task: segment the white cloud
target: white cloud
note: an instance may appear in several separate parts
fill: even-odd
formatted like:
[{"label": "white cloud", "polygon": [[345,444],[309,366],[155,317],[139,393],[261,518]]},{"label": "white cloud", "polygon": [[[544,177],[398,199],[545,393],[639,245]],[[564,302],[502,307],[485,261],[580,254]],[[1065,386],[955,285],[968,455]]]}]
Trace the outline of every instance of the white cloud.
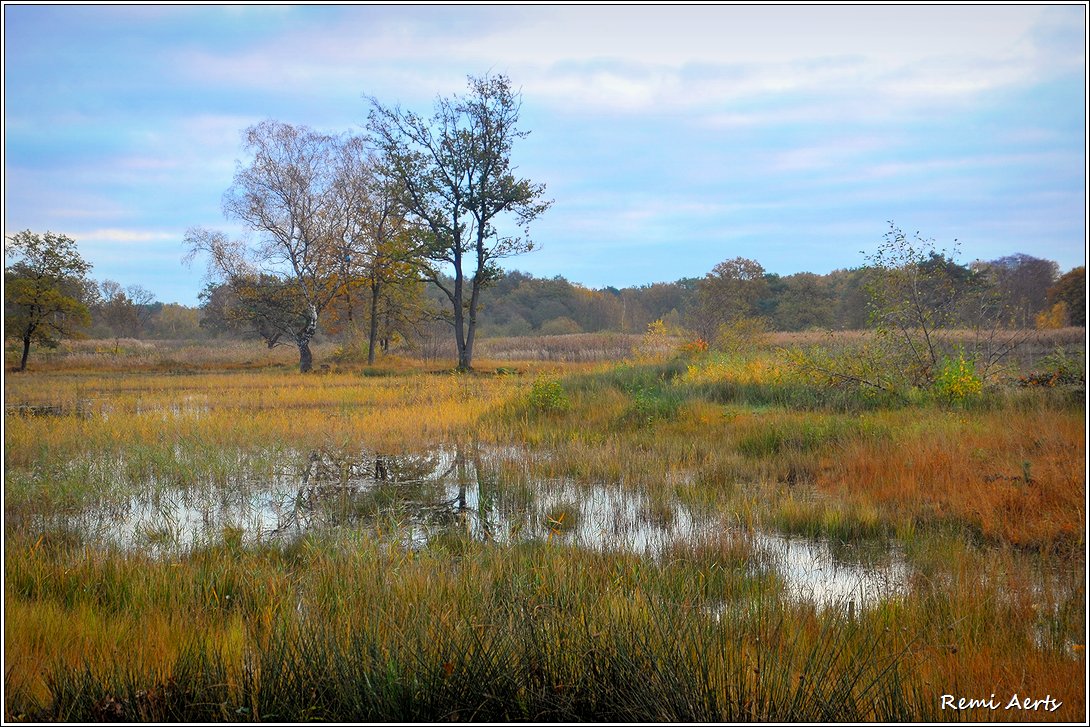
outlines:
[{"label": "white cloud", "polygon": [[416,97],[462,89],[465,73],[508,72],[535,102],[620,112],[717,107],[739,99],[789,93],[818,94],[852,92],[872,99],[876,95],[908,102],[961,97],[1034,78],[1056,63],[1046,44],[1032,34],[1046,8],[1027,6],[724,6],[632,6],[621,8],[586,6],[443,9],[452,24],[462,15],[480,21],[449,27],[414,9],[341,8],[336,24],[304,25],[257,44],[233,50],[190,49],[176,61],[182,71],[205,82],[311,93],[318,89],[360,89],[381,77],[383,87]]},{"label": "white cloud", "polygon": [[177,232],[115,228],[103,228],[99,229],[68,233],[75,239],[81,242],[107,242],[125,245],[167,241],[179,241],[183,236]]},{"label": "white cloud", "polygon": [[825,170],[830,171],[843,169],[857,163],[863,158],[881,151],[888,151],[897,144],[888,137],[876,138],[850,136],[850,137],[832,138],[819,144],[798,147],[774,154],[771,163],[771,172],[793,172]]}]

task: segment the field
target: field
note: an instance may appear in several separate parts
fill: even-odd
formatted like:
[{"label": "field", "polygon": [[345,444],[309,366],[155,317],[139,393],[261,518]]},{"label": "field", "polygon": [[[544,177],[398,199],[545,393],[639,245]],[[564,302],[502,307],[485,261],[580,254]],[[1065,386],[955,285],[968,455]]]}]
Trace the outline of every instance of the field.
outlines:
[{"label": "field", "polygon": [[979,393],[899,399],[828,385],[798,367],[796,353],[816,340],[781,335],[740,351],[683,353],[618,338],[491,342],[472,374],[452,374],[449,363],[388,358],[369,370],[326,348],[316,350],[317,373],[298,375],[290,350],[268,352],[255,343],[217,348],[124,342],[118,356],[85,342],[31,362],[31,372],[5,376],[4,593],[4,721],[303,721],[517,720],[598,721],[1082,721],[1086,718],[1085,384],[1048,377],[1059,344],[1082,366],[1082,329],[1025,347]]}]

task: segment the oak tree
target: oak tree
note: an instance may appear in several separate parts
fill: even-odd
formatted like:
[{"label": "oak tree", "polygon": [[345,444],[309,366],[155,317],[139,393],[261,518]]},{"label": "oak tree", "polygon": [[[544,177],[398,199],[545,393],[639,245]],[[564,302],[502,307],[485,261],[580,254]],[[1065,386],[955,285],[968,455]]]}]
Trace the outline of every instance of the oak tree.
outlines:
[{"label": "oak tree", "polygon": [[18,259],[5,269],[5,335],[22,341],[22,352],[18,371],[25,371],[32,341],[54,348],[62,337],[75,335],[91,321],[86,301],[91,297],[91,284],[86,277],[92,266],[79,255],[75,241],[65,235],[47,232],[42,235],[26,230],[7,238],[10,244],[8,250]]},{"label": "oak tree", "polygon": [[[511,158],[514,142],[530,133],[518,128],[521,100],[505,75],[468,78],[468,95],[437,99],[431,118],[383,104],[372,97],[368,126],[372,139],[382,154],[385,172],[400,188],[404,207],[421,229],[419,251],[427,263],[423,275],[443,292],[449,303],[460,370],[470,370],[482,291],[500,275],[499,260],[532,250],[527,226],[552,204],[543,198],[545,186],[517,177]],[[522,234],[505,234],[500,227],[507,221],[521,228]],[[442,275],[445,269],[453,272],[449,279]]]}]

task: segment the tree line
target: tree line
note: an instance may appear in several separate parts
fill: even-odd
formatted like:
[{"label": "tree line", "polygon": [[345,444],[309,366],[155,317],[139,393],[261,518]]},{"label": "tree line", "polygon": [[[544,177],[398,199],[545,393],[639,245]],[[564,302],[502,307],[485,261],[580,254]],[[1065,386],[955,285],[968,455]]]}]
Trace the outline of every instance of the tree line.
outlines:
[{"label": "tree line", "polygon": [[[721,263],[703,277],[624,288],[589,289],[560,277],[540,278],[513,270],[496,281],[481,317],[481,333],[490,336],[544,335],[604,331],[641,333],[655,320],[662,320],[669,329],[688,332],[713,342],[720,327],[742,318],[759,319],[769,331],[862,330],[872,325],[872,300],[875,284],[889,271],[875,260],[859,267],[820,274],[805,272],[787,275],[766,272],[758,261],[737,257]],[[934,262],[960,291],[987,291],[994,311],[1003,328],[1085,326],[1085,269],[1082,265],[1060,276],[1057,263],[1019,253],[992,260],[961,264],[937,254]],[[954,324],[969,328],[978,323],[967,300],[956,314]]]},{"label": "tree line", "polygon": [[[863,266],[820,274],[805,272],[787,275],[766,272],[757,261],[738,257],[722,262],[704,276],[638,286],[592,289],[561,277],[543,278],[515,270],[496,273],[478,310],[478,328],[482,337],[557,335],[590,332],[643,333],[654,321],[662,321],[667,329],[715,343],[723,328],[741,320],[758,321],[767,331],[858,330],[873,326],[875,302],[894,269],[907,267],[906,260],[877,259],[877,252]],[[294,287],[283,278],[269,275],[207,283],[197,306],[158,302],[145,287],[89,279],[90,265],[80,257],[74,241],[63,235],[25,231],[9,238],[9,250],[18,260],[6,268],[5,323],[7,338],[22,343],[21,369],[32,342],[53,346],[63,337],[82,336],[112,340],[116,349],[121,338],[185,339],[254,338],[270,347],[286,343],[283,330],[306,325],[305,313]],[[984,318],[1006,329],[1085,326],[1085,266],[1060,274],[1056,262],[1020,253],[964,265],[929,248],[918,262],[921,272],[932,272],[927,303],[938,309],[954,293],[959,300],[949,311],[949,325],[978,328]],[[317,333],[331,339],[374,341],[368,357],[393,345],[417,350],[445,334],[444,291],[405,272],[384,288],[391,276],[378,276],[361,287],[345,285],[327,306]]]}]

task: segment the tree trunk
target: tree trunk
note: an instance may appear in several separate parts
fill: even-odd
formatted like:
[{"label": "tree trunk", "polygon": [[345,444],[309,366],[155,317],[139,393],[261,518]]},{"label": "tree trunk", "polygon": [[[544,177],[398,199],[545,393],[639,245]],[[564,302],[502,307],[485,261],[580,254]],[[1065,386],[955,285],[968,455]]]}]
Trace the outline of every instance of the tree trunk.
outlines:
[{"label": "tree trunk", "polygon": [[469,318],[463,351],[460,360],[459,368],[464,371],[471,371],[475,336],[476,321],[474,313],[471,311]]},{"label": "tree trunk", "polygon": [[26,367],[29,353],[31,340],[29,336],[23,336],[23,350],[20,365],[18,370],[21,372],[26,370]]},{"label": "tree trunk", "polygon": [[[477,312],[481,288],[476,274],[472,281],[467,330],[465,340],[465,371],[471,370],[477,320]],[[478,274],[484,263],[479,254],[478,256]]]},{"label": "tree trunk", "polygon": [[370,316],[370,320],[368,344],[368,365],[373,365],[375,360],[376,344],[378,336],[378,304],[380,293],[380,284],[378,280],[372,280],[371,287]]},{"label": "tree trunk", "polygon": [[313,357],[309,346],[309,342],[316,333],[318,320],[318,312],[315,306],[311,303],[307,325],[297,339],[297,344],[300,354],[300,373],[306,373],[311,371],[313,363]]},{"label": "tree trunk", "polygon": [[300,355],[300,373],[307,373],[312,370],[313,362],[313,357],[309,345],[309,340],[302,340],[298,343],[298,347]]},{"label": "tree trunk", "polygon": [[456,279],[454,309],[454,324],[458,358],[457,370],[466,372],[471,370],[472,356],[471,350],[467,349],[466,340],[465,322],[462,293],[462,282],[460,276]]}]

